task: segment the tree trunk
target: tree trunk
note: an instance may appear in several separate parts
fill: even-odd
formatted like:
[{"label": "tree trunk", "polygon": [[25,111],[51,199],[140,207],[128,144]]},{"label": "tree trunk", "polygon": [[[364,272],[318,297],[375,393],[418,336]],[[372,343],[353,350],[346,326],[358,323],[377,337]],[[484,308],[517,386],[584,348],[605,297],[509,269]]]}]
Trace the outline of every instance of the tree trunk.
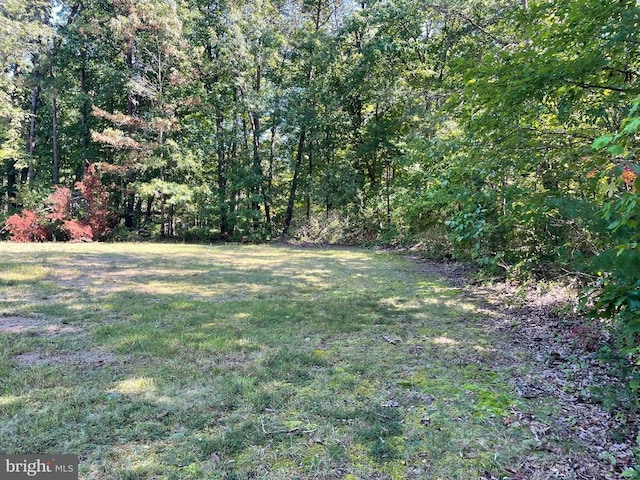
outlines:
[{"label": "tree trunk", "polygon": [[[241,122],[236,113],[233,120],[233,135],[231,144],[227,156],[227,167],[231,170],[234,166],[240,163],[239,159],[243,152],[243,141],[240,137],[240,133],[244,122]],[[227,193],[229,200],[228,210],[229,218],[236,217],[235,221],[229,223],[228,228],[229,236],[234,237],[238,229],[238,223],[236,214],[238,209],[238,205],[241,197],[241,191],[235,183],[231,183],[230,188],[227,184]],[[248,148],[248,144],[246,144],[246,132],[245,130],[244,149]],[[234,91],[234,103],[238,101]]]},{"label": "tree trunk", "polygon": [[271,134],[269,156],[268,174],[266,182],[262,182],[262,191],[265,213],[265,218],[267,226],[270,227],[272,222],[271,217],[271,212],[270,208],[272,196],[273,172],[273,166],[275,158],[276,125],[275,120],[271,128]]},{"label": "tree trunk", "polygon": [[304,147],[305,147],[306,131],[304,127],[303,127],[300,133],[294,169],[294,174],[292,179],[284,225],[282,236],[285,240],[287,238],[293,217],[293,212],[297,188],[302,163]]},{"label": "tree trunk", "polygon": [[136,205],[135,193],[128,193],[124,192],[123,194],[126,195],[125,212],[125,228],[132,229],[135,227],[137,227],[134,216],[135,216],[135,203]]},{"label": "tree trunk", "polygon": [[35,177],[34,154],[36,142],[36,123],[37,107],[41,90],[40,86],[37,82],[32,89],[30,116],[30,125],[28,135],[26,148],[28,157],[28,167],[22,170],[21,175],[21,179],[22,183],[28,182],[30,185]]},{"label": "tree trunk", "polygon": [[[133,40],[130,40],[126,48],[126,53],[125,51],[126,59],[126,64],[130,72],[134,71],[133,70],[134,59],[133,54]],[[134,103],[133,94],[129,93],[127,97],[127,116],[133,116],[134,110]],[[132,132],[132,127],[129,127],[129,131]]]},{"label": "tree trunk", "polygon": [[59,185],[60,175],[59,162],[58,139],[58,116],[56,95],[54,91],[52,101],[52,139],[53,161],[53,182],[55,186]]},{"label": "tree trunk", "polygon": [[[252,132],[253,148],[253,166],[252,197],[252,208],[256,213],[254,219],[253,229],[257,231],[259,224],[258,215],[260,208],[258,199],[263,179],[263,175],[260,154],[260,117],[255,111],[250,114]],[[261,76],[262,70],[259,64],[256,67],[254,87],[254,93],[259,94],[261,86]]]},{"label": "tree trunk", "polygon": [[253,147],[253,163],[252,168],[251,197],[251,207],[255,214],[253,224],[253,229],[257,230],[259,226],[259,213],[260,209],[259,200],[260,189],[262,184],[262,178],[263,174],[259,149],[260,123],[259,117],[253,112],[250,117],[252,133]]},{"label": "tree trunk", "polygon": [[170,205],[168,211],[167,233],[168,237],[172,238],[173,237],[175,236],[175,207],[174,205]]},{"label": "tree trunk", "polygon": [[161,228],[160,233],[162,238],[166,237],[166,232],[167,228],[166,221],[166,199],[164,194],[161,194],[161,201],[160,222]]},{"label": "tree trunk", "polygon": [[142,197],[138,196],[135,203],[134,210],[134,224],[137,229],[140,229],[141,225],[142,213]]},{"label": "tree trunk", "polygon": [[9,159],[6,163],[7,187],[8,213],[11,213],[12,209],[17,207],[16,203],[17,195],[17,176],[14,159]]},{"label": "tree trunk", "polygon": [[306,200],[306,218],[308,223],[310,222],[311,210],[311,180],[313,176],[313,157],[312,153],[313,145],[312,148],[309,152],[308,157],[309,181],[307,185]]},{"label": "tree trunk", "polygon": [[[307,122],[303,120],[299,138],[293,177],[290,189],[282,237],[287,238],[293,217],[293,212],[302,163],[307,131]],[[319,32],[321,21],[322,5],[321,0],[318,0],[316,4],[315,20],[315,32]],[[306,87],[310,86],[314,76],[314,64],[309,64],[306,77]],[[311,54],[314,49],[312,48]]]},{"label": "tree trunk", "polygon": [[391,223],[391,213],[390,194],[391,176],[389,160],[385,161],[385,183],[386,209],[386,213],[387,227],[390,227]]},{"label": "tree trunk", "polygon": [[86,170],[86,166],[90,163],[89,160],[90,132],[88,124],[89,112],[89,93],[87,88],[85,58],[86,53],[83,49],[83,61],[80,73],[80,81],[81,91],[83,96],[81,108],[82,151],[82,160],[80,163],[78,170],[78,180],[82,179]]},{"label": "tree trunk", "polygon": [[145,213],[145,216],[144,225],[147,226],[151,223],[152,214],[153,212],[152,208],[153,208],[154,197],[152,196],[151,196],[147,198]]},{"label": "tree trunk", "polygon": [[223,117],[219,108],[216,112],[216,126],[217,148],[217,177],[218,199],[220,210],[220,236],[222,240],[226,240],[229,236],[228,223],[227,185],[224,142],[223,133]]}]

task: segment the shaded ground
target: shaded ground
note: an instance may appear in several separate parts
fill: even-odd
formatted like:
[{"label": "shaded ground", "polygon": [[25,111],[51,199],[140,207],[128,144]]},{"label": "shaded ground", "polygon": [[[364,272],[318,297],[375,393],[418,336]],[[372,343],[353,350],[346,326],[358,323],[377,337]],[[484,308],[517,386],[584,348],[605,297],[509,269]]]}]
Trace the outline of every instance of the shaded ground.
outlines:
[{"label": "shaded ground", "polygon": [[397,255],[353,249],[230,246],[98,245],[5,245],[0,257],[0,451],[9,453],[68,452],[80,454],[81,479],[306,479],[345,480],[374,479],[620,479],[622,470],[631,464],[635,422],[620,408],[604,409],[609,397],[620,400],[616,384],[595,352],[604,340],[565,308],[571,297],[563,291],[521,292],[509,285],[480,286],[468,284],[469,271],[460,265],[410,261]]},{"label": "shaded ground", "polygon": [[[470,282],[471,268],[460,264],[431,262],[413,258],[416,269],[434,277],[444,278],[451,284],[461,288],[466,297],[474,299],[486,316],[486,323],[500,340],[501,357],[493,359],[493,363],[513,370],[510,382],[518,396],[538,404],[558,403],[560,409],[542,422],[529,412],[514,409],[502,419],[506,428],[525,425],[532,431],[536,442],[534,450],[545,452],[544,456],[533,455],[506,469],[513,480],[540,479],[619,479],[624,470],[635,465],[634,448],[639,425],[635,414],[629,411],[629,393],[603,358],[601,350],[607,343],[607,335],[595,322],[575,314],[578,293],[560,286],[519,288],[506,282],[480,286]],[[486,479],[497,478],[487,473]],[[570,450],[561,447],[571,445]]]}]

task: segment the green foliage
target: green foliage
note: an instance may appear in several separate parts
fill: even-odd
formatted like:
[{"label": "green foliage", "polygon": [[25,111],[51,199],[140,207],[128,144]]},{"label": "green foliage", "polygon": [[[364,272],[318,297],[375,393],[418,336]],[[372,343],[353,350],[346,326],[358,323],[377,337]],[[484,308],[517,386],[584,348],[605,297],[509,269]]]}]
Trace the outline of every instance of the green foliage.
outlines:
[{"label": "green foliage", "polygon": [[[612,347],[631,359],[636,368],[638,356],[640,352],[640,251],[637,246],[640,239],[640,229],[638,223],[640,216],[640,208],[638,194],[640,167],[635,163],[638,150],[636,134],[639,123],[638,110],[640,97],[633,101],[627,118],[623,121],[621,130],[614,135],[604,135],[595,140],[592,146],[596,149],[605,149],[609,154],[616,155],[614,163],[603,167],[600,180],[602,195],[604,199],[601,215],[608,225],[607,229],[611,236],[607,250],[599,255],[593,262],[594,272],[601,278],[596,288],[590,290],[586,298],[593,297],[593,315],[611,320],[612,330]],[[635,399],[640,383],[636,380],[631,380],[629,385]]]},{"label": "green foliage", "polygon": [[[632,480],[636,480],[640,479],[640,465],[638,465],[625,469],[622,473],[622,478],[627,478]],[[634,451],[636,456],[636,458],[640,458],[640,434],[637,435],[636,442],[636,447]]]},{"label": "green foliage", "polygon": [[[0,81],[1,210],[6,214],[41,203],[51,187],[54,155],[52,115],[57,112],[60,183],[73,186],[89,161],[110,165],[106,183],[123,238],[138,233],[192,240],[269,241],[284,232],[304,242],[420,244],[443,256],[475,261],[503,275],[534,276],[581,268],[592,256],[614,246],[621,252],[635,249],[638,208],[632,185],[622,185],[618,177],[636,170],[635,145],[639,129],[637,3],[630,1],[569,0],[516,2],[476,0],[365,2],[353,6],[327,1],[258,2],[182,0],[177,2],[94,2],[88,5],[70,0],[57,3],[61,13],[51,18],[47,2],[9,3],[1,13],[14,34],[0,41],[6,75]],[[24,136],[34,127],[35,148],[24,149]]]}]

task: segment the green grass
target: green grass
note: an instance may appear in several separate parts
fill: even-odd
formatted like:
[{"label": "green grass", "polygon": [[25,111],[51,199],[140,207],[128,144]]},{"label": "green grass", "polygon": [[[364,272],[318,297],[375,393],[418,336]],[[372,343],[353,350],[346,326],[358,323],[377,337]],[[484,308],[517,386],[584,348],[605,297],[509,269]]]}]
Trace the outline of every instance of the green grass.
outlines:
[{"label": "green grass", "polygon": [[407,260],[393,255],[353,249],[301,249],[279,246],[194,246],[135,244],[0,245],[0,452],[5,453],[73,453],[81,456],[80,477],[86,479],[352,479],[387,478],[474,479],[488,472],[502,478],[504,468],[531,454],[532,433],[527,429],[502,425],[511,408],[532,409],[514,396],[507,381],[511,372],[501,370],[493,360],[500,354],[498,341],[482,322],[491,322],[454,289],[416,272]]}]

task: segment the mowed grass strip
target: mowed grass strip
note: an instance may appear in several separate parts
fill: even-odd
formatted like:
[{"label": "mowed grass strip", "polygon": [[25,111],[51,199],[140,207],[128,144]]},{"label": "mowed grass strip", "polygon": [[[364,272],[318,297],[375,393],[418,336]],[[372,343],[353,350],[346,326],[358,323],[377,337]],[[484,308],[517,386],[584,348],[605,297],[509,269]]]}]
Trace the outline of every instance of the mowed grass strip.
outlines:
[{"label": "mowed grass strip", "polygon": [[379,479],[388,478],[473,479],[489,474],[503,475],[506,468],[531,453],[532,434],[528,429],[503,425],[503,419],[520,400],[513,397],[506,372],[490,365],[500,353],[484,318],[456,290],[414,271],[406,259],[389,254],[353,249],[303,249],[281,246],[199,246],[136,244],[0,244],[0,450],[4,453],[75,453],[81,457],[80,477],[86,479],[295,479]]}]

